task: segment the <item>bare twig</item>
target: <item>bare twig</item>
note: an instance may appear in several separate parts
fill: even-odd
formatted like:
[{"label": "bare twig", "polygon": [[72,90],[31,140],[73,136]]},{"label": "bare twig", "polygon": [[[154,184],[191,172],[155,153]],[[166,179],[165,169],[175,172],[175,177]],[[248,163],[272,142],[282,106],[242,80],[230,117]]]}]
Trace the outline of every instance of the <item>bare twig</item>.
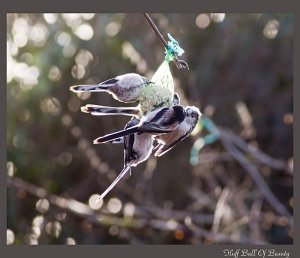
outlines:
[{"label": "bare twig", "polygon": [[247,144],[243,139],[231,132],[230,131],[218,128],[220,138],[225,138],[231,141],[242,150],[250,154],[258,161],[274,169],[287,171],[288,173],[292,175],[293,173],[292,169],[284,162],[271,157],[265,153],[264,153],[258,149],[252,147]]},{"label": "bare twig", "polygon": [[[115,225],[124,228],[137,228],[141,229],[147,226],[160,230],[172,231],[189,229],[194,233],[196,237],[202,237],[217,243],[238,243],[259,244],[263,244],[263,242],[254,240],[244,237],[237,238],[233,236],[222,233],[218,233],[210,232],[200,228],[193,223],[186,223],[186,219],[189,218],[188,220],[199,223],[200,221],[200,214],[198,217],[184,212],[165,210],[155,208],[151,213],[155,213],[157,217],[163,217],[157,219],[147,216],[140,218],[133,218],[119,217],[111,214],[107,215],[101,213],[101,211],[94,211],[87,205],[73,199],[64,198],[56,195],[49,194],[45,189],[36,186],[16,177],[8,177],[8,186],[10,187],[24,190],[33,195],[39,198],[47,198],[51,204],[72,214],[87,219],[90,223],[99,224],[106,226]],[[208,222],[212,223],[212,217],[207,216]],[[146,207],[148,208],[141,207],[140,210],[147,210],[152,208]],[[206,221],[205,216],[201,220],[202,223]],[[184,218],[184,223],[179,221]],[[126,233],[131,233],[126,231]]]},{"label": "bare twig", "polygon": [[157,27],[154,23],[152,19],[150,17],[148,13],[143,13],[143,14],[153,31],[158,38],[161,42],[164,47],[166,48],[168,47],[168,43],[167,42],[162,35]]},{"label": "bare twig", "polygon": [[186,224],[189,229],[193,231],[196,237],[203,237],[208,240],[212,241],[215,243],[223,243],[240,244],[238,243],[247,244],[252,244],[261,245],[266,244],[268,243],[258,240],[254,240],[244,236],[240,236],[228,235],[224,233],[219,233],[208,231],[198,227],[190,220],[190,221]]},{"label": "bare twig", "polygon": [[212,231],[216,233],[217,232],[218,232],[222,216],[224,215],[224,206],[229,195],[229,189],[225,188],[222,191],[218,201],[216,207],[214,215],[214,219],[212,227]]},{"label": "bare twig", "polygon": [[254,165],[246,159],[242,153],[226,138],[221,138],[221,139],[224,146],[228,151],[240,164],[244,169],[248,172],[255,182],[258,188],[267,200],[275,210],[278,213],[284,216],[286,216],[291,226],[293,225],[293,219],[291,215],[284,205],[277,199],[264,180],[260,173]]},{"label": "bare twig", "polygon": [[[151,18],[148,13],[143,13],[143,14],[151,28],[155,34],[157,36],[164,47],[165,48],[167,49],[168,48],[168,44],[166,40],[164,38],[155,24]],[[174,61],[178,69],[185,68],[185,69],[189,69],[188,65],[185,61],[181,60],[176,57],[175,57],[173,61]]]}]

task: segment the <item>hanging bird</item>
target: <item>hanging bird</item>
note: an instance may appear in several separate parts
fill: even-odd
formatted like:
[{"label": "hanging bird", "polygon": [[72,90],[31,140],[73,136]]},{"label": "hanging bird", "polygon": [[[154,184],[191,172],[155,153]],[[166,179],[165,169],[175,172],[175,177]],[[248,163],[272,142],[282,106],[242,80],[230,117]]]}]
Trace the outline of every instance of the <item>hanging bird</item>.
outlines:
[{"label": "hanging bird", "polygon": [[181,105],[177,105],[170,108],[161,108],[148,113],[141,120],[138,124],[130,128],[109,134],[105,135],[94,140],[94,144],[109,142],[116,139],[130,134],[137,133],[148,133],[156,135],[157,134],[168,133],[176,129],[180,123],[184,120],[185,116],[185,110]]},{"label": "hanging bird", "polygon": [[[186,111],[186,115],[184,119],[178,126],[174,131],[156,136],[155,137],[155,138],[158,143],[152,150],[156,150],[154,156],[159,157],[163,155],[174,147],[178,143],[188,137],[194,129],[202,114],[197,107],[189,106],[188,105],[185,109]],[[115,144],[119,144],[124,142],[123,137],[119,137],[121,138],[114,139],[108,142]]]},{"label": "hanging bird", "polygon": [[77,93],[80,92],[102,92],[104,91],[112,94],[113,98],[119,101],[129,103],[138,101],[142,93],[147,85],[151,83],[148,78],[147,78],[135,73],[127,73],[105,81],[100,83],[97,85],[80,85],[70,86],[70,90]]},{"label": "hanging bird", "polygon": [[[81,107],[81,111],[85,113],[89,113],[92,115],[98,116],[113,115],[120,115],[131,116],[139,118],[141,115],[140,107],[139,106],[135,107],[113,107],[97,105],[88,104],[86,105]],[[173,106],[181,104],[180,103],[180,98],[178,94],[174,92],[173,101]]]},{"label": "hanging bird", "polygon": [[[136,133],[128,135],[123,137],[124,141],[124,165],[123,169],[118,176],[104,192],[100,195],[99,199],[103,199],[111,190],[121,179],[129,171],[131,171],[131,168],[136,166],[142,162],[148,159],[152,152],[154,139],[153,135],[145,133],[143,134]],[[140,120],[134,117],[129,121],[125,127],[125,130],[137,126],[140,122]]]},{"label": "hanging bird", "polygon": [[188,106],[186,107],[185,108],[185,117],[183,121],[178,125],[177,129],[171,132],[166,134],[162,134],[155,137],[158,142],[158,145],[153,149],[157,152],[155,152],[154,156],[159,157],[163,155],[170,150],[178,143],[183,140],[190,135],[202,115],[200,111],[197,107],[192,106]]}]

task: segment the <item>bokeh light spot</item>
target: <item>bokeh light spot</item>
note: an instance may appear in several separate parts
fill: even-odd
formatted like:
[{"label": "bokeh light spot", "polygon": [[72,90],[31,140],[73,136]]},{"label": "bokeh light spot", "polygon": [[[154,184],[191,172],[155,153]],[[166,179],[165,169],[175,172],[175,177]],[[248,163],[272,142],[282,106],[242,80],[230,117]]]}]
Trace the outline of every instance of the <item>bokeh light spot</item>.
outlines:
[{"label": "bokeh light spot", "polygon": [[46,233],[49,235],[53,236],[57,238],[59,237],[62,229],[60,222],[54,221],[56,222],[48,222],[46,225]]},{"label": "bokeh light spot", "polygon": [[[80,128],[77,126],[73,126],[71,130],[71,134],[75,137],[79,137],[80,136],[82,132]],[[84,139],[81,141],[86,141]]]},{"label": "bokeh light spot", "polygon": [[84,77],[85,73],[85,67],[82,65],[74,65],[71,71],[72,77],[76,79],[82,79]]},{"label": "bokeh light spot", "polygon": [[132,203],[126,203],[124,206],[123,211],[124,213],[124,217],[128,217],[131,218],[134,216],[135,210],[135,205]]},{"label": "bokeh light spot", "polygon": [[67,166],[71,164],[72,160],[72,154],[69,152],[62,152],[57,158],[58,163],[63,166]]},{"label": "bokeh light spot", "polygon": [[32,222],[32,225],[38,227],[42,227],[42,226],[44,222],[44,217],[41,215],[39,215],[35,217]]},{"label": "bokeh light spot", "polygon": [[58,14],[54,13],[47,13],[43,14],[43,17],[45,21],[49,24],[52,24],[56,22],[58,18]]},{"label": "bokeh light spot", "polygon": [[197,27],[202,28],[200,29],[204,29],[208,27],[210,23],[210,19],[208,15],[206,14],[199,14],[196,18],[196,23]]},{"label": "bokeh light spot", "polygon": [[268,22],[264,28],[263,33],[264,36],[269,39],[274,39],[277,35],[278,34],[279,22],[276,20],[272,20],[268,21]]},{"label": "bokeh light spot", "polygon": [[56,42],[61,46],[66,46],[70,44],[71,42],[71,37],[69,33],[63,32],[58,32],[55,37]]},{"label": "bokeh light spot", "polygon": [[25,47],[28,41],[28,37],[27,36],[24,32],[20,31],[19,33],[14,35],[13,40],[14,44],[18,47],[20,48]]},{"label": "bokeh light spot", "polygon": [[44,113],[48,113],[54,116],[56,116],[60,113],[61,109],[60,101],[57,98],[53,97],[51,98],[49,98],[42,100],[40,105],[41,109]]},{"label": "bokeh light spot", "polygon": [[38,245],[38,238],[35,234],[29,233],[30,234],[26,234],[25,237],[25,242],[30,245]]},{"label": "bokeh light spot", "polygon": [[88,141],[84,139],[81,139],[78,144],[79,149],[82,150],[86,150],[88,147]]},{"label": "bokeh light spot", "polygon": [[47,28],[44,24],[40,23],[36,23],[31,29],[29,34],[30,38],[34,43],[35,45],[40,47],[44,46],[49,35],[48,29]]},{"label": "bokeh light spot", "polygon": [[181,230],[176,230],[174,235],[177,240],[183,240],[185,236],[184,232]]},{"label": "bokeh light spot", "polygon": [[13,162],[9,161],[7,163],[7,175],[11,177],[15,174],[16,170],[16,168]]},{"label": "bokeh light spot", "polygon": [[94,194],[92,195],[91,195],[88,202],[90,207],[92,208],[90,209],[97,210],[101,208],[103,204],[103,200],[98,198],[101,196],[98,194]]},{"label": "bokeh light spot", "polygon": [[94,19],[95,13],[83,13],[81,14],[83,19],[87,20],[91,20],[93,17]]},{"label": "bokeh light spot", "polygon": [[42,214],[47,212],[49,210],[50,204],[48,200],[46,199],[39,199],[36,203],[36,210],[41,213],[42,213]]},{"label": "bokeh light spot", "polygon": [[121,27],[120,23],[113,21],[115,22],[110,22],[105,28],[105,30],[106,34],[110,37],[112,37],[116,36],[119,32],[121,28]]},{"label": "bokeh light spot", "polygon": [[77,96],[82,100],[88,100],[86,99],[90,98],[91,94],[90,92],[80,92],[76,94],[78,95]]},{"label": "bokeh light spot", "polygon": [[62,123],[66,126],[70,126],[72,122],[72,117],[70,115],[66,114],[64,115],[63,115],[62,119]]},{"label": "bokeh light spot", "polygon": [[175,230],[177,228],[178,224],[178,222],[173,219],[171,219],[167,221],[166,225],[169,230]]},{"label": "bokeh light spot", "polygon": [[48,76],[49,79],[53,81],[57,81],[61,79],[61,73],[60,69],[56,66],[52,66],[49,71]]},{"label": "bokeh light spot", "polygon": [[69,245],[76,245],[76,242],[74,238],[69,237],[67,238],[66,239],[66,244]]},{"label": "bokeh light spot", "polygon": [[211,20],[217,23],[220,23],[224,21],[225,17],[225,13],[211,13],[210,16]]},{"label": "bokeh light spot", "polygon": [[15,235],[13,231],[9,229],[8,228],[6,232],[7,234],[7,245],[10,245],[14,243],[15,239]]},{"label": "bokeh light spot", "polygon": [[75,29],[75,33],[77,36],[79,38],[86,41],[91,40],[94,34],[93,28],[87,23],[84,23],[80,25],[80,26]]},{"label": "bokeh light spot", "polygon": [[79,99],[74,97],[72,97],[67,103],[68,108],[70,111],[77,112],[80,108],[81,103]]},{"label": "bokeh light spot", "polygon": [[112,225],[111,227],[110,225],[109,232],[112,236],[116,236],[119,232],[119,227],[115,225]]},{"label": "bokeh light spot", "polygon": [[283,116],[283,121],[284,123],[289,125],[292,124],[293,124],[293,115],[290,113],[288,113]]},{"label": "bokeh light spot", "polygon": [[119,212],[121,210],[122,206],[122,204],[120,200],[116,198],[112,198],[108,201],[107,206],[107,208],[110,212],[115,214]]},{"label": "bokeh light spot", "polygon": [[41,233],[41,231],[40,227],[35,226],[34,225],[31,229],[33,236],[34,234],[37,238],[40,237]]},{"label": "bokeh light spot", "polygon": [[93,54],[92,56],[91,52],[87,51],[88,50],[81,49],[78,53],[75,58],[75,61],[77,65],[81,65],[86,67],[89,63],[93,61]]}]

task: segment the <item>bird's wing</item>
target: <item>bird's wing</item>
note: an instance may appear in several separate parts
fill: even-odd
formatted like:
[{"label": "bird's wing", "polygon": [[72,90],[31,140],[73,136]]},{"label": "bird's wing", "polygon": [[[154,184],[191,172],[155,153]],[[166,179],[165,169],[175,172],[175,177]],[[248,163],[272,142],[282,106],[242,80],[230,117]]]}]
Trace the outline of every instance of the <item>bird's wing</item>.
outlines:
[{"label": "bird's wing", "polygon": [[152,112],[147,115],[142,123],[139,128],[140,133],[141,132],[152,133],[166,133],[170,132],[174,130],[178,127],[178,124],[182,122],[184,118],[185,112],[182,106],[175,106],[171,108],[162,108],[157,111]]},{"label": "bird's wing", "polygon": [[155,152],[154,156],[156,157],[160,157],[165,154],[165,153],[169,151],[179,142],[183,140],[188,136],[189,136],[190,132],[187,132],[187,133],[179,138],[173,142],[167,145],[162,144],[160,145],[158,150]]},{"label": "bird's wing", "polygon": [[[131,134],[123,137],[124,141],[124,165],[126,166],[130,161],[132,157],[133,151],[133,147],[135,138],[135,134]],[[126,124],[125,129],[126,129],[130,128],[134,126],[138,125],[140,120],[135,118],[133,118]]]},{"label": "bird's wing", "polygon": [[121,137],[123,137],[127,135],[132,134],[138,131],[138,127],[136,126],[123,130],[108,134],[105,135],[101,137],[99,137],[93,141],[94,144],[98,144],[107,142],[111,142],[111,141]]},{"label": "bird's wing", "polygon": [[119,80],[115,78],[110,78],[112,79],[109,79],[105,81],[100,83],[99,85],[104,86],[105,85],[106,86],[110,86],[116,84]]},{"label": "bird's wing", "polygon": [[153,122],[146,122],[139,126],[138,130],[139,132],[148,133],[168,133],[174,130],[167,128],[164,126],[160,124]]}]

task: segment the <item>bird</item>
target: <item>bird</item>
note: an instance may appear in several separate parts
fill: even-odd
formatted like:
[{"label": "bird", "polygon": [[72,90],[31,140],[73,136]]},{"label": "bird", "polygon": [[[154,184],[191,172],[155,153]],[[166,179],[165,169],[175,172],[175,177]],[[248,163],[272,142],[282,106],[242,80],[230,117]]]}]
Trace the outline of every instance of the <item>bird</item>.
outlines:
[{"label": "bird", "polygon": [[195,127],[202,115],[200,111],[197,107],[193,106],[189,106],[185,107],[185,117],[183,121],[178,125],[177,129],[176,129],[169,133],[156,136],[155,138],[158,143],[154,148],[155,152],[154,156],[159,157],[160,157],[172,149],[175,145],[189,136]]},{"label": "bird", "polygon": [[[115,180],[111,184],[100,196],[99,199],[103,199],[120,180],[124,177],[126,173],[131,172],[131,168],[134,167],[148,159],[151,153],[153,148],[154,138],[152,134],[144,133],[142,134],[136,133],[128,135],[123,137],[124,141],[124,166],[122,170]],[[125,129],[131,128],[139,124],[140,120],[134,117],[126,124]]]},{"label": "bird", "polygon": [[[88,104],[86,105],[81,107],[81,111],[85,113],[89,113],[92,115],[98,116],[115,115],[119,115],[132,116],[138,118],[141,116],[140,108],[139,106],[133,107],[116,107],[104,106],[98,105]],[[178,94],[174,92],[173,102],[173,106],[181,104],[180,103],[180,98]]]},{"label": "bird", "polygon": [[75,93],[82,92],[103,92],[103,91],[107,92],[113,96],[113,98],[121,102],[129,103],[138,101],[142,94],[146,86],[150,83],[153,83],[149,79],[136,73],[127,73],[107,80],[96,85],[78,85],[70,86],[70,90]]},{"label": "bird", "polygon": [[151,112],[148,112],[146,116],[142,117],[139,123],[136,125],[126,129],[105,135],[94,140],[93,143],[96,144],[110,142],[115,139],[131,134],[136,133],[148,133],[152,134],[157,135],[164,133],[168,133],[176,129],[180,123],[184,120],[185,116],[185,110],[182,105],[177,105],[170,108],[165,108],[167,107],[157,109]]},{"label": "bird", "polygon": [[[154,155],[154,156],[159,157],[160,157],[173,148],[178,143],[188,137],[194,129],[197,123],[202,116],[202,114],[198,108],[193,106],[188,106],[184,109],[186,109],[186,115],[184,119],[178,126],[174,131],[156,136],[155,139],[157,141],[157,145],[152,149],[156,151]],[[119,144],[124,142],[123,137],[119,137],[121,138],[117,138],[110,141],[108,142],[115,144]]]}]

